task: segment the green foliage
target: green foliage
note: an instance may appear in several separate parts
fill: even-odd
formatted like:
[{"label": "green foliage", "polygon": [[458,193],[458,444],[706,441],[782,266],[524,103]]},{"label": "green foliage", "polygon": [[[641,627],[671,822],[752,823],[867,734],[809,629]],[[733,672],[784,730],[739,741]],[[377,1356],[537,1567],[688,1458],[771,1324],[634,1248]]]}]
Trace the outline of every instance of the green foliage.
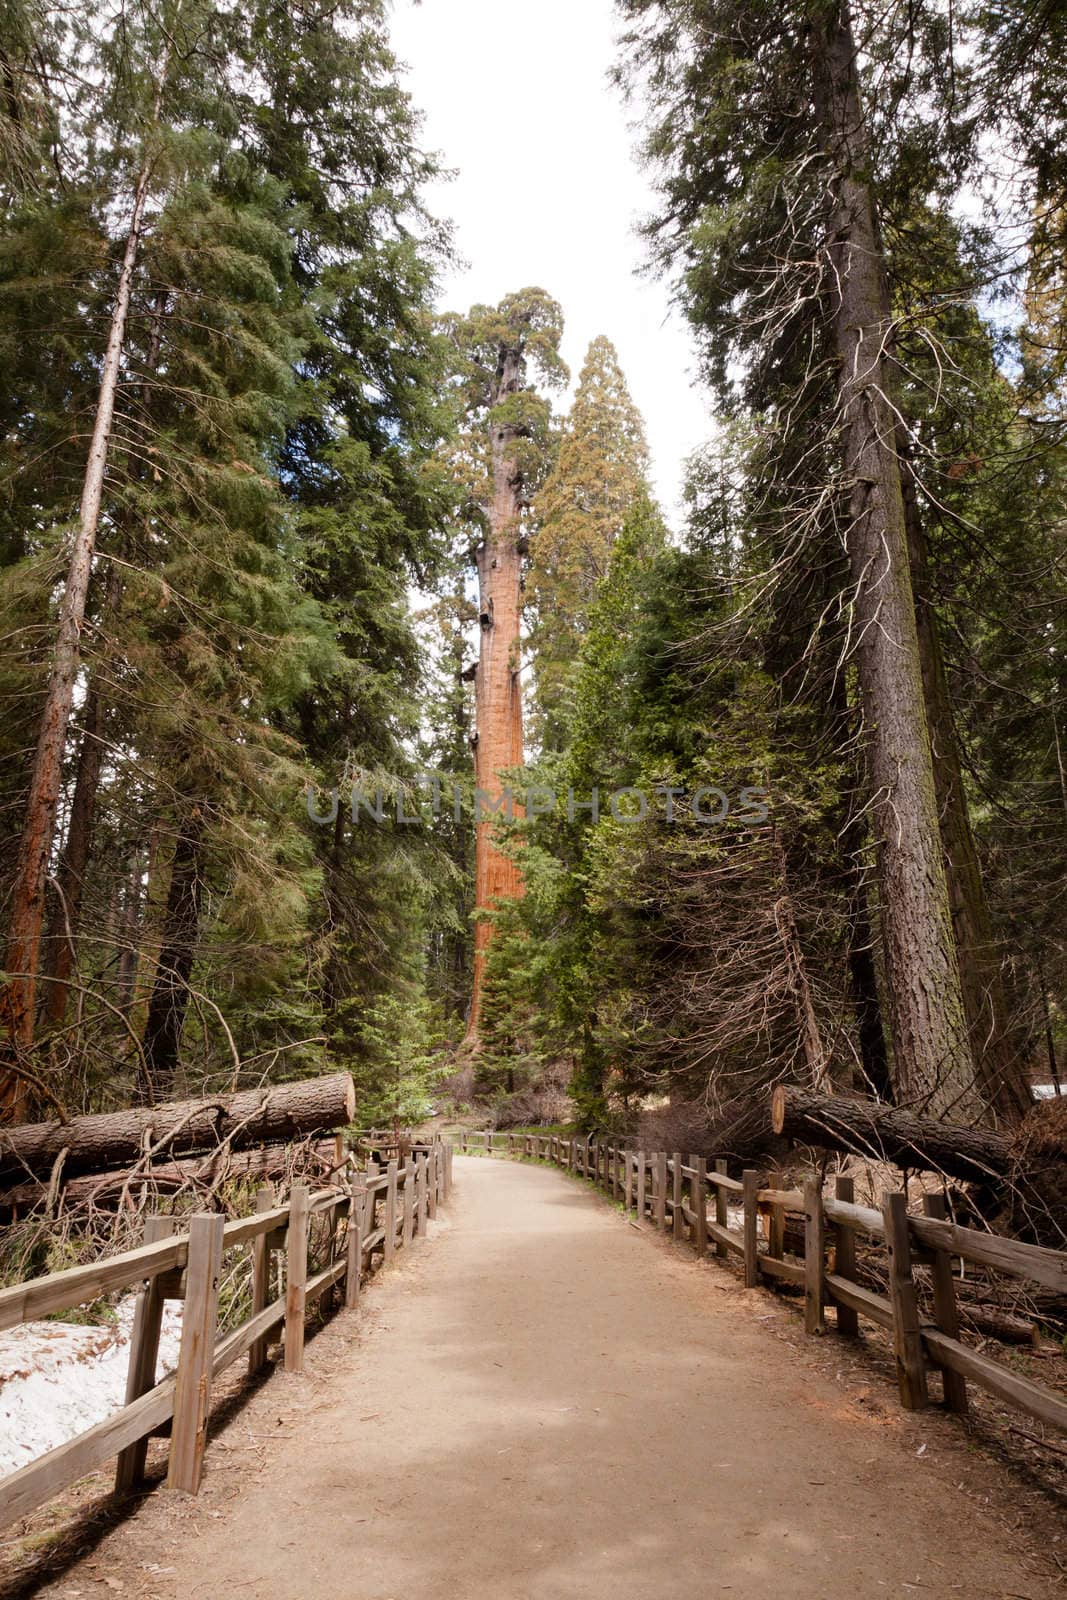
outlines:
[{"label": "green foliage", "polygon": [[451,314],[441,319],[441,334],[449,349],[454,430],[442,452],[454,484],[466,527],[460,535],[470,550],[484,532],[493,491],[490,440],[493,429],[507,431],[510,453],[520,473],[523,493],[528,497],[537,492],[549,467],[553,440],[550,402],[538,389],[558,390],[568,382],[568,371],[558,352],[563,328],[562,309],[542,288],[528,288],[505,297],[497,307],[475,304],[465,316]]},{"label": "green foliage", "polygon": [[427,1050],[429,1020],[427,1004],[416,991],[390,993],[362,1012],[353,1027],[360,1045],[355,1074],[361,1120],[368,1126],[408,1127],[418,1124],[432,1114],[434,1088],[443,1075],[442,1063]]},{"label": "green foliage", "polygon": [[574,666],[586,626],[587,611],[608,568],[611,550],[636,499],[647,492],[648,451],[642,420],[631,398],[613,345],[601,336],[590,345],[552,470],[536,502],[537,523],[526,586],[531,645],[536,667],[536,733],[543,748],[560,745],[573,691]]},{"label": "green foliage", "polygon": [[[366,1080],[393,1060],[383,1031],[351,1024],[402,987],[423,1029],[422,964],[442,861],[431,840],[414,840],[397,854],[385,831],[320,829],[306,818],[302,794],[371,770],[410,785],[417,768],[419,653],[405,596],[411,582],[432,582],[452,497],[436,453],[450,416],[443,393],[444,348],[429,311],[444,235],[423,210],[419,192],[433,165],[417,150],[415,115],[397,80],[383,4],[370,0],[291,7],[260,0],[238,11],[201,0],[177,5],[73,9],[45,39],[32,6],[5,38],[5,61],[22,63],[16,112],[28,140],[50,138],[51,122],[29,116],[41,73],[59,73],[69,89],[54,107],[62,159],[23,172],[0,234],[0,351],[8,371],[0,452],[0,605],[13,624],[0,659],[0,682],[20,711],[4,729],[4,801],[19,808],[51,644],[65,533],[76,515],[102,351],[134,185],[148,172],[146,226],[138,251],[83,656],[86,691],[101,701],[108,760],[96,784],[77,938],[78,979],[89,998],[81,1017],[82,1085],[89,1102],[122,1092],[114,1063],[133,1069],[162,951],[187,950],[182,1073],[195,1080],[233,1070],[233,1050],[259,1076],[321,1069],[328,1039],[338,1065],[357,1062]],[[192,839],[198,904],[193,926],[175,926],[167,892],[178,838]],[[88,747],[76,727],[67,758],[71,789]],[[62,1034],[41,1046],[61,1069]]]}]

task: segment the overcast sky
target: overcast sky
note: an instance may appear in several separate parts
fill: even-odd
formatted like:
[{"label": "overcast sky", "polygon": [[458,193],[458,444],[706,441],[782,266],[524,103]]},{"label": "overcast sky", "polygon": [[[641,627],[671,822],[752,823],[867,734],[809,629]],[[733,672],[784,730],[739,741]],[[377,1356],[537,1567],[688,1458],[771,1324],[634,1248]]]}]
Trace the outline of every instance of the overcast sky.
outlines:
[{"label": "overcast sky", "polygon": [[494,302],[527,284],[543,287],[561,303],[567,323],[562,351],[575,377],[590,340],[601,333],[614,341],[636,403],[645,417],[653,460],[654,487],[674,526],[684,459],[710,433],[708,402],[694,382],[695,357],[687,327],[669,307],[666,285],[635,275],[645,256],[633,225],[651,206],[650,186],[631,154],[635,137],[618,93],[607,81],[616,24],[610,0],[434,0],[394,0],[393,35],[397,55],[410,67],[406,85],[425,116],[423,144],[439,153],[456,178],[431,192],[432,207],[455,222],[457,250],[467,264],[444,285],[443,305],[462,311],[475,301]]}]

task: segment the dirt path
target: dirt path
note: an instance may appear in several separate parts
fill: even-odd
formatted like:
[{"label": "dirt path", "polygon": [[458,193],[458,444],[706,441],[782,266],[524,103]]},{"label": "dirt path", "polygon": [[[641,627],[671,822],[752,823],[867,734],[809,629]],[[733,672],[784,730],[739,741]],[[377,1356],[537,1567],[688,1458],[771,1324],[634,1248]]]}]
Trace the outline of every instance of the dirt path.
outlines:
[{"label": "dirt path", "polygon": [[713,1595],[810,1600],[864,1600],[871,1595],[1041,1597],[1050,1592],[1011,1548],[1006,1527],[956,1487],[961,1473],[952,1456],[915,1458],[914,1438],[856,1410],[832,1379],[792,1359],[766,1323],[784,1315],[756,1290],[747,1296],[730,1275],[640,1233],[588,1190],[551,1169],[457,1158],[449,1222],[369,1291],[359,1314],[341,1315],[311,1346],[308,1375],[275,1375],[210,1447],[205,1488],[197,1502],[156,1493],[86,1561],[45,1592],[63,1597],[121,1592],[175,1600],[333,1600],[598,1600],[602,1597]]}]

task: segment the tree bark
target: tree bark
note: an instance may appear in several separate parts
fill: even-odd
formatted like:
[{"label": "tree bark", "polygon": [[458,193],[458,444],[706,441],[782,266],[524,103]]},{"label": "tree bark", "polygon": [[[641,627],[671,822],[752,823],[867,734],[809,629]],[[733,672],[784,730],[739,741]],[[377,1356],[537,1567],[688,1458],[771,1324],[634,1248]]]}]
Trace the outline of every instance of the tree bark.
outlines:
[{"label": "tree bark", "polygon": [[39,1124],[26,1124],[0,1131],[0,1184],[9,1187],[31,1176],[47,1180],[58,1157],[65,1150],[64,1175],[72,1176],[135,1163],[149,1147],[166,1139],[161,1158],[198,1151],[209,1152],[229,1138],[235,1148],[294,1139],[343,1127],[352,1120],[355,1110],[355,1089],[350,1073],[337,1074],[179,1102]]},{"label": "tree bark", "polygon": [[830,253],[842,449],[852,497],[846,539],[853,590],[854,632],[876,841],[895,1086],[897,1101],[970,1121],[982,1120],[987,1110],[975,1084],[940,841],[935,787],[909,567],[901,479],[883,346],[890,325],[884,264],[868,177],[869,158],[848,4],[841,3],[814,42],[821,125],[836,168],[836,211]]},{"label": "tree bark", "polygon": [[794,1140],[907,1167],[940,1172],[964,1181],[983,1182],[1008,1175],[1012,1159],[1012,1143],[1006,1136],[988,1130],[912,1116],[909,1112],[860,1099],[816,1094],[801,1088],[779,1084],[772,1092],[771,1117],[773,1132]]},{"label": "tree bark", "polygon": [[[36,987],[44,909],[44,890],[48,860],[53,844],[65,746],[80,658],[80,640],[95,549],[132,288],[149,189],[150,167],[147,163],[138,178],[103,363],[93,433],[84,477],[79,518],[60,607],[55,652],[40,723],[23,831],[13,887],[5,966],[9,977],[0,992],[0,1027],[9,1037],[14,1057],[31,1046],[34,1034]],[[27,1082],[9,1067],[0,1071],[0,1122],[22,1121],[28,1104]]]},{"label": "tree bark", "polygon": [[189,982],[197,950],[202,894],[202,820],[198,815],[181,826],[174,848],[160,956],[147,1014],[143,1038],[140,1089],[145,1098],[154,1099],[172,1087],[179,1060],[181,1036],[188,1004]]},{"label": "tree bark", "polygon": [[[476,796],[475,913],[489,911],[497,904],[521,896],[523,885],[519,866],[500,851],[494,841],[494,814],[479,815],[479,794],[483,814],[499,803],[504,792],[499,772],[504,768],[522,765],[523,737],[520,675],[521,535],[522,473],[515,460],[516,428],[490,419],[491,482],[492,498],[487,510],[489,532],[477,555],[480,602],[480,648],[475,680],[475,772]],[[467,1034],[469,1042],[477,1039],[487,952],[493,929],[483,916],[475,921],[472,995]],[[522,388],[522,349],[519,345],[501,348],[494,407]],[[521,808],[513,803],[511,816],[521,815]]]}]

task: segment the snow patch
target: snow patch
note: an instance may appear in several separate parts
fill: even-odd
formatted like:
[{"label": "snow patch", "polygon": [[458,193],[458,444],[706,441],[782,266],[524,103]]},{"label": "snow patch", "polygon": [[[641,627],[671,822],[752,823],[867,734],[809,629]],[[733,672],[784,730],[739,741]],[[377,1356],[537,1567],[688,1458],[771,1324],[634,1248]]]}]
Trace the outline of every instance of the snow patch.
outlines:
[{"label": "snow patch", "polygon": [[[27,1323],[0,1335],[0,1479],[100,1422],[124,1405],[130,1340],[137,1294],[130,1294],[117,1303],[117,1322],[99,1327],[48,1321]],[[157,1375],[160,1379],[177,1367],[181,1325],[181,1304],[168,1303],[164,1306]]]}]

